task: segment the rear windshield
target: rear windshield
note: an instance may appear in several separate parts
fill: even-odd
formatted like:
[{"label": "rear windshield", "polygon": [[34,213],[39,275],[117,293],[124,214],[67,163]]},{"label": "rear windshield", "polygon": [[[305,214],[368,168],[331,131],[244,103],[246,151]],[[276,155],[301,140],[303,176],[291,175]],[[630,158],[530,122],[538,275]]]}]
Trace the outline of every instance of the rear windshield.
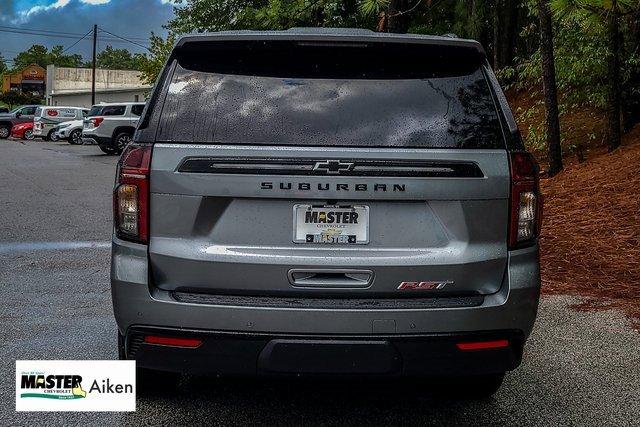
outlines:
[{"label": "rear windshield", "polygon": [[100,115],[105,116],[115,116],[124,115],[125,113],[126,108],[123,104],[118,106],[105,106],[103,107]]},{"label": "rear windshield", "polygon": [[441,48],[426,50],[420,47],[399,45],[372,48],[359,46],[342,47],[336,50],[334,46],[289,46],[265,50],[264,46],[227,48],[217,52],[213,49],[180,54],[166,96],[156,140],[172,142],[238,144],[443,148],[504,148],[504,143],[494,102],[481,66],[481,58],[470,53],[456,51],[453,56]]},{"label": "rear windshield", "polygon": [[100,115],[101,109],[102,111],[102,106],[92,106],[92,107],[87,114],[87,117],[91,117]]}]

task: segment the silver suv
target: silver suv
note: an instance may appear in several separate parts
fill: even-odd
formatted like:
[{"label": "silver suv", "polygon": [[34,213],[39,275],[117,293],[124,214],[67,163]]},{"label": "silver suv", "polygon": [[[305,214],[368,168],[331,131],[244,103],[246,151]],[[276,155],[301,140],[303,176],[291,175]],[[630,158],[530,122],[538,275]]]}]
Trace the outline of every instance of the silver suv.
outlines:
[{"label": "silver suv", "polygon": [[82,133],[82,143],[89,144],[97,144],[102,151],[107,154],[120,154],[125,146],[130,142],[133,135],[139,119],[144,109],[145,103],[105,103],[95,105],[92,107],[84,121]]},{"label": "silver suv", "polygon": [[517,367],[536,316],[540,285],[538,251],[541,211],[537,164],[524,148],[511,112],[480,44],[474,41],[430,36],[383,34],[360,30],[294,30],[279,32],[227,32],[182,38],[173,50],[134,137],[120,158],[114,192],[114,228],[111,271],[113,304],[118,327],[120,358],[136,359],[142,378],[162,378],[158,372],[231,374],[448,376],[458,394],[488,395],[498,389],[505,372]]}]

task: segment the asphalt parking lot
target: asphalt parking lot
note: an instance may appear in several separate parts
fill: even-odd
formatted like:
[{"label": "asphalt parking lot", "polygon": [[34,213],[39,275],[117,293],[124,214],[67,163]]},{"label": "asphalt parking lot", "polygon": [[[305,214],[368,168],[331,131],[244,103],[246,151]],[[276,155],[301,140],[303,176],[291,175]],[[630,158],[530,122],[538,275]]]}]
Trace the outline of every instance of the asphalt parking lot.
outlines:
[{"label": "asphalt parking lot", "polygon": [[346,381],[308,381],[183,377],[177,391],[139,396],[136,413],[37,414],[15,412],[14,370],[16,359],[116,359],[116,327],[112,315],[108,276],[111,223],[111,196],[116,158],[103,155],[96,146],[72,146],[65,143],[0,141],[0,352],[1,365],[0,400],[0,425],[109,423],[113,425],[208,424],[283,424],[360,425],[364,424],[507,425],[639,425],[640,409],[640,335],[631,329],[630,322],[617,312],[580,313],[567,308],[573,300],[568,297],[543,298],[535,330],[526,348],[522,367],[508,374],[501,390],[491,399],[476,401],[443,400],[428,384]]}]

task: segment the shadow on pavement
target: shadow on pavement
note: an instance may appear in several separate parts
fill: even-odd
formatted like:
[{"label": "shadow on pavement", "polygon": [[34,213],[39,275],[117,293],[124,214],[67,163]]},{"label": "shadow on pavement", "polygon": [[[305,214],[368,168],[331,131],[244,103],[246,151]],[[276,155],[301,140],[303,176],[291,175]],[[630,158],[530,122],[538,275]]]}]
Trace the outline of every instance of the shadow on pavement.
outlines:
[{"label": "shadow on pavement", "polygon": [[271,378],[240,378],[184,377],[176,390],[157,390],[139,395],[137,411],[123,416],[126,423],[154,420],[170,425],[183,423],[193,420],[224,424],[341,424],[431,424],[445,420],[449,424],[466,424],[473,421],[468,414],[489,409],[494,405],[494,398],[478,400],[455,400],[439,396],[439,383],[429,379],[417,380],[393,379],[357,379]]}]

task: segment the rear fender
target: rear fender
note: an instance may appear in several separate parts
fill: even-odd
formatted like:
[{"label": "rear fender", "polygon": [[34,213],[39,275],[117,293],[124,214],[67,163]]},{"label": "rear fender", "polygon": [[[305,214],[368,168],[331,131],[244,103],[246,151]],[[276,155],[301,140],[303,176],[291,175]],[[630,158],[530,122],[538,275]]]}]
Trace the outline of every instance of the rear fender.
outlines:
[{"label": "rear fender", "polygon": [[116,128],[115,128],[113,133],[112,136],[112,140],[115,141],[116,136],[123,132],[128,132],[132,137],[135,131],[135,128],[131,126],[120,126]]}]

